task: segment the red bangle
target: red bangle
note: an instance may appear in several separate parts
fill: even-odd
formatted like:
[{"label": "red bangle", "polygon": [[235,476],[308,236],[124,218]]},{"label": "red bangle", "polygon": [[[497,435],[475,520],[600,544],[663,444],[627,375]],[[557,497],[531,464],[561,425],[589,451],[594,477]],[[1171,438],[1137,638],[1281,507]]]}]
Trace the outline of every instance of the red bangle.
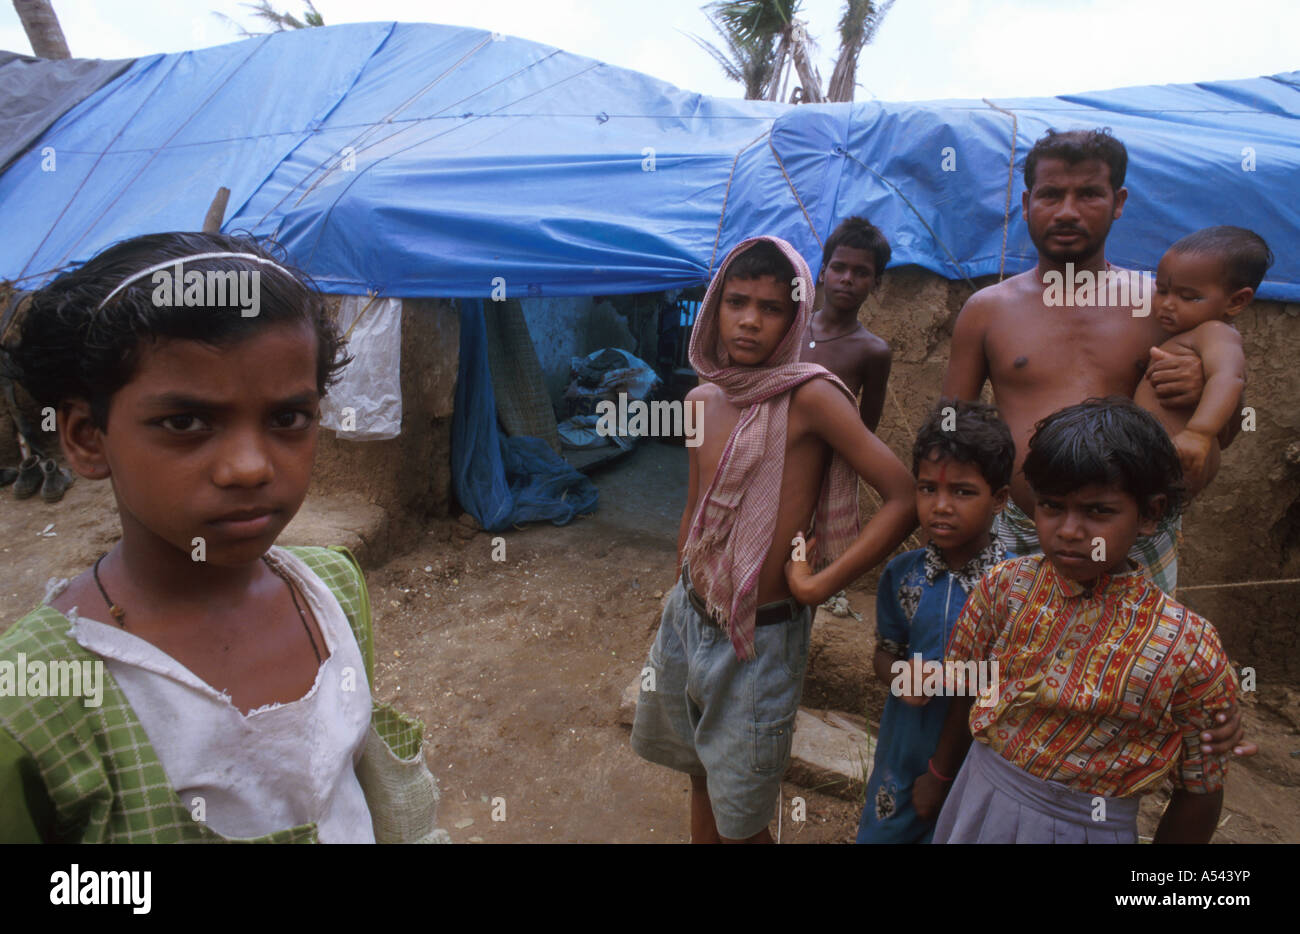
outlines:
[{"label": "red bangle", "polygon": [[928,761],[928,771],[936,778],[945,783],[953,781],[953,778],[942,775],[935,767],[932,758]]}]

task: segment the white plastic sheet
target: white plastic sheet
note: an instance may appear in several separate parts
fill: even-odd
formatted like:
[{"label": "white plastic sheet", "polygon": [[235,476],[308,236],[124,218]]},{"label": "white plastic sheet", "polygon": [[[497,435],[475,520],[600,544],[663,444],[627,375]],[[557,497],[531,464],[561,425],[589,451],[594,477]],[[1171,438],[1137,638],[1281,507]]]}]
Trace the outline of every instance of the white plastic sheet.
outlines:
[{"label": "white plastic sheet", "polygon": [[355,356],[322,403],[322,426],[335,430],[341,439],[360,441],[385,440],[400,435],[402,412],[400,378],[401,320],[402,304],[400,299],[347,296],[342,299],[339,315],[339,330],[348,335],[347,352]]}]

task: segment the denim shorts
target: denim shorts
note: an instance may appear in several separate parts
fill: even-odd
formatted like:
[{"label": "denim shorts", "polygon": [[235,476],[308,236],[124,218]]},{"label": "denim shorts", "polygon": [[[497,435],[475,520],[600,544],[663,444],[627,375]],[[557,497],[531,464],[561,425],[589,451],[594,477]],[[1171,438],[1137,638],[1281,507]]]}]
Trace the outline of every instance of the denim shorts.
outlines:
[{"label": "denim shorts", "polygon": [[643,673],[631,740],[633,750],[645,759],[689,774],[705,776],[718,833],[728,839],[746,839],[764,830],[772,819],[782,779],[790,758],[795,717],[802,694],[813,614],[804,606],[789,622],[755,627],[755,660],[739,661],[725,630],[703,619],[690,602],[680,579],[665,600],[661,623],[647,663],[651,672]]}]

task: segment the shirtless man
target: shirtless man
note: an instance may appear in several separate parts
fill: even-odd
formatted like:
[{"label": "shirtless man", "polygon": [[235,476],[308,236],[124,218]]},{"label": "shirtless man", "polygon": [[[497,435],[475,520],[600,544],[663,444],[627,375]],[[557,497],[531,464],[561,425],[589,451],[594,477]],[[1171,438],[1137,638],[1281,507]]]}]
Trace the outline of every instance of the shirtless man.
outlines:
[{"label": "shirtless man", "polygon": [[[1034,498],[1020,468],[1034,424],[1051,413],[1089,398],[1116,394],[1132,397],[1145,372],[1159,397],[1170,405],[1195,405],[1203,387],[1202,369],[1196,356],[1152,353],[1167,337],[1151,312],[1152,282],[1108,265],[1103,248],[1112,223],[1121,216],[1128,192],[1123,186],[1127,160],[1125,147],[1107,131],[1074,131],[1059,134],[1049,130],[1026,157],[1022,210],[1039,257],[1036,267],[976,293],[968,301],[957,319],[943,391],[944,397],[977,400],[985,379],[991,380],[998,407],[1016,439],[1017,461],[1011,484],[1012,500],[995,525],[1000,540],[1018,555],[1039,550],[1033,523]],[[1176,587],[1175,525],[1165,524],[1153,536],[1139,539],[1132,556],[1147,566],[1159,587],[1170,593]],[[1069,289],[1087,275],[1102,283],[1108,271],[1130,279],[1129,301],[1107,304],[1113,296],[1103,285],[1081,302],[1064,301],[1049,288],[1054,280]]]},{"label": "shirtless man", "polygon": [[[942,393],[944,397],[977,400],[986,378],[991,382],[996,402],[1015,439],[1017,451],[1009,501],[993,525],[1001,542],[1020,556],[1041,551],[1032,518],[1036,501],[1020,469],[1035,425],[1045,416],[1086,399],[1116,394],[1132,397],[1145,372],[1159,399],[1175,407],[1196,406],[1205,383],[1200,361],[1194,354],[1164,354],[1158,349],[1167,336],[1150,310],[1151,291],[1145,291],[1147,303],[1108,304],[1109,294],[1087,306],[1048,304],[1048,275],[1064,276],[1070,263],[1076,277],[1083,270],[1095,276],[1110,269],[1103,251],[1112,222],[1120,217],[1128,194],[1123,185],[1127,164],[1127,150],[1107,131],[1048,132],[1027,154],[1022,210],[1039,257],[1036,267],[974,294],[958,316]],[[1175,527],[1165,524],[1152,536],[1139,539],[1130,555],[1146,565],[1161,588],[1171,593],[1176,585]],[[1258,747],[1243,740],[1237,708],[1215,716],[1222,726],[1202,734],[1202,750],[1253,756]],[[1226,447],[1240,422],[1231,419],[1219,443]]]},{"label": "shirtless man", "polygon": [[813,315],[806,331],[800,360],[822,365],[841,379],[855,396],[860,392],[859,413],[865,425],[874,433],[879,425],[891,362],[891,352],[888,344],[858,323],[858,312],[863,303],[878,284],[891,255],[890,246],[879,229],[861,217],[850,217],[839,224],[825,243],[819,281],[824,289],[824,307]]}]

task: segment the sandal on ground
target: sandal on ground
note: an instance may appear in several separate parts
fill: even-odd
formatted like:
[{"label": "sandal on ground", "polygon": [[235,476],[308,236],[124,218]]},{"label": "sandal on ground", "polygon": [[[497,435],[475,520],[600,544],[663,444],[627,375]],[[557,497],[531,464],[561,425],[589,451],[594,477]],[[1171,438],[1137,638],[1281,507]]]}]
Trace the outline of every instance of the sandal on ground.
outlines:
[{"label": "sandal on ground", "polygon": [[22,461],[18,469],[18,474],[13,489],[13,495],[15,499],[26,499],[36,494],[42,487],[44,480],[44,475],[41,468],[41,462],[39,457],[32,455]]},{"label": "sandal on ground", "polygon": [[44,477],[44,481],[41,488],[41,496],[48,503],[54,503],[59,501],[73,482],[73,477],[66,469],[59,467],[55,461],[50,458],[41,462],[41,469]]}]

